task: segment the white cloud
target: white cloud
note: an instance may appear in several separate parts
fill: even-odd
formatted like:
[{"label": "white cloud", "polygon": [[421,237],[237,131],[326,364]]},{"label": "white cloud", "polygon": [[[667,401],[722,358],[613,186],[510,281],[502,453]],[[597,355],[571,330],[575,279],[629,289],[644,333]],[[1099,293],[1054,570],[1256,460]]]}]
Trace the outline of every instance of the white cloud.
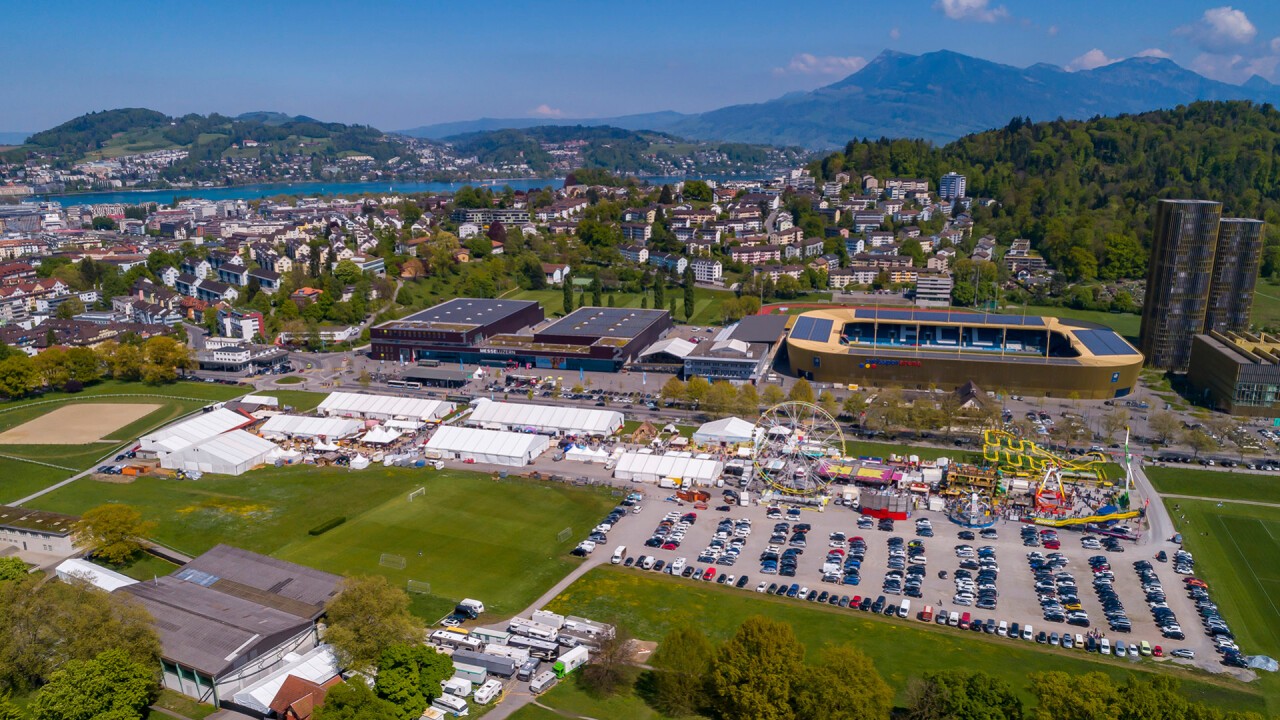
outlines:
[{"label": "white cloud", "polygon": [[1056,37],[1059,32],[1059,27],[1055,24],[1048,27],[1046,33],[1051,37]]},{"label": "white cloud", "polygon": [[1175,34],[1187,37],[1196,46],[1209,53],[1226,54],[1234,49],[1252,42],[1257,35],[1257,28],[1249,19],[1244,11],[1228,6],[1207,9],[1198,21],[1175,29]]},{"label": "white cloud", "polygon": [[1101,49],[1095,48],[1077,57],[1067,64],[1064,69],[1070,72],[1074,72],[1082,70],[1089,70],[1108,65],[1117,62],[1120,58],[1110,58]]},{"label": "white cloud", "polygon": [[901,35],[900,28],[894,27],[890,30],[889,35],[890,39],[895,40],[900,39]]},{"label": "white cloud", "polygon": [[934,9],[943,13],[950,19],[959,21],[970,20],[978,22],[990,23],[1009,18],[1009,13],[1003,4],[995,7],[989,7],[989,0],[936,0],[933,5]]},{"label": "white cloud", "polygon": [[867,65],[866,59],[858,56],[818,56],[808,53],[800,53],[793,56],[786,66],[774,68],[773,75],[778,76],[791,74],[808,75],[834,75],[839,74],[846,75],[856,72]]},{"label": "white cloud", "polygon": [[1240,54],[1227,54],[1201,53],[1190,64],[1191,69],[1209,78],[1237,84],[1245,81],[1254,75],[1259,75],[1272,81],[1276,76],[1277,67],[1280,66],[1280,55],[1264,55],[1251,57]]},{"label": "white cloud", "polygon": [[541,117],[556,118],[563,117],[564,113],[562,109],[552,107],[545,103],[544,102],[529,112],[531,115]]},{"label": "white cloud", "polygon": [[1135,57],[1148,57],[1169,59],[1172,56],[1167,52],[1159,48],[1149,48],[1141,51],[1136,54]]}]

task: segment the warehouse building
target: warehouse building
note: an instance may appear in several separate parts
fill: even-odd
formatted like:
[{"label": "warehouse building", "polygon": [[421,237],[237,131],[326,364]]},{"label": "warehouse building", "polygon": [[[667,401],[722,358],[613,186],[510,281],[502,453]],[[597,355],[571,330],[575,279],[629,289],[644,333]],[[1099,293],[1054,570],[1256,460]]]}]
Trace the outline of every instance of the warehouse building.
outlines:
[{"label": "warehouse building", "polygon": [[1197,394],[1209,407],[1232,414],[1259,417],[1280,417],[1280,338],[1270,335],[1211,331],[1211,333],[1193,336],[1187,380]]},{"label": "warehouse building", "polygon": [[709,456],[695,457],[687,453],[671,453],[663,455],[638,452],[627,452],[620,456],[614,470],[614,478],[626,481],[655,483],[664,479],[677,480],[683,485],[713,485],[723,472],[724,464]]},{"label": "warehouse building", "polygon": [[536,432],[557,435],[609,436],[619,431],[623,426],[624,418],[621,412],[564,406],[551,406],[490,401],[486,399],[477,400],[474,410],[466,420],[467,424],[487,429],[521,432]]},{"label": "warehouse building", "polygon": [[530,463],[548,449],[550,441],[547,435],[509,432],[452,426],[440,426],[425,445],[427,452],[435,452],[445,459],[518,467],[522,467]]},{"label": "warehouse building", "polygon": [[423,422],[438,421],[452,413],[455,408],[453,403],[421,398],[366,394],[361,393],[333,392],[320,403],[317,410],[328,416],[382,420],[397,418],[416,420]]},{"label": "warehouse building", "polygon": [[155,626],[161,642],[162,686],[214,706],[229,702],[235,694],[318,646],[316,620],[323,614],[326,603],[339,592],[341,577],[225,545],[219,545],[169,575],[115,590],[135,597],[156,620]]},{"label": "warehouse building", "polygon": [[181,470],[187,473],[208,473],[237,476],[267,463],[279,449],[274,443],[242,430],[235,430],[217,435],[174,452],[161,455],[161,467],[174,470]]},{"label": "warehouse building", "polygon": [[255,422],[254,418],[226,408],[219,407],[213,410],[173,424],[140,438],[139,452],[159,457],[182,450],[221,434],[245,427]]},{"label": "warehouse building", "polygon": [[949,391],[970,382],[997,392],[1097,399],[1121,398],[1132,391],[1143,363],[1142,355],[1113,330],[1088,322],[1063,318],[985,314],[954,311],[863,308],[842,308],[807,312],[796,317],[786,341],[791,372],[812,381],[926,389],[934,387]]}]

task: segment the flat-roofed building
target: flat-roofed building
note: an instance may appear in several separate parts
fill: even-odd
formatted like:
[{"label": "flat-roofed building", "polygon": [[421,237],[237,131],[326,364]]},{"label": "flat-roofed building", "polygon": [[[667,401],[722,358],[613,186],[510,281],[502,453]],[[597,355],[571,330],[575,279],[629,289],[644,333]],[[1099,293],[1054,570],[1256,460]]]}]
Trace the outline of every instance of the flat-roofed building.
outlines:
[{"label": "flat-roofed building", "polygon": [[15,548],[21,557],[53,556],[66,558],[76,553],[76,540],[73,530],[73,524],[80,519],[74,516],[0,504],[0,549],[7,547]]},{"label": "flat-roofed building", "polygon": [[1274,417],[1280,415],[1280,337],[1264,334],[1211,332],[1193,337],[1187,380],[1201,400],[1213,408],[1230,414],[1260,417]]}]

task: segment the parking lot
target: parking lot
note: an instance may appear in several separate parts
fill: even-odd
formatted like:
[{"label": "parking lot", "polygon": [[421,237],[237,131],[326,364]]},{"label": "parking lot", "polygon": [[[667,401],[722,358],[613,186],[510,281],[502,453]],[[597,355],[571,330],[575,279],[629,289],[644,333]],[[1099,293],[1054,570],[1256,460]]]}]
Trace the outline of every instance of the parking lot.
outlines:
[{"label": "parking lot", "polygon": [[[814,591],[875,600],[883,596],[888,605],[898,606],[907,596],[886,592],[885,577],[890,568],[890,538],[901,538],[903,550],[895,564],[906,578],[919,566],[919,597],[911,598],[910,616],[914,619],[927,604],[936,612],[970,613],[975,623],[991,621],[1033,626],[1033,639],[1040,631],[1088,635],[1091,630],[1114,642],[1160,644],[1166,655],[1176,647],[1195,650],[1195,663],[1209,669],[1222,670],[1212,644],[1201,629],[1196,608],[1186,594],[1182,576],[1174,573],[1171,564],[1159,562],[1125,541],[1120,552],[1082,547],[1082,533],[1059,529],[1060,549],[1026,546],[1019,523],[1002,522],[993,527],[995,538],[959,539],[961,529],[939,513],[919,511],[908,520],[895,522],[893,530],[858,528],[859,514],[846,507],[830,506],[824,511],[800,510],[772,520],[765,506],[725,506],[716,491],[705,510],[696,510],[693,504],[664,501],[668,492],[649,487],[640,511],[622,520],[595,552],[610,554],[621,544],[634,565],[641,556],[651,556],[668,571],[673,562],[696,569],[688,581],[694,582],[713,567],[712,579],[748,576],[741,592],[755,592],[760,584],[795,584]],[[1029,552],[1062,553],[1066,565],[1051,568],[1052,574],[1069,573],[1074,579],[1080,608],[1089,618],[1089,627],[1067,625],[1065,620],[1071,613],[1070,592],[1061,593],[1068,608],[1062,612],[1064,622],[1045,622],[1036,577],[1028,562]],[[1134,561],[1147,560],[1164,587],[1169,609],[1177,616],[1186,635],[1185,640],[1163,639],[1147,601]],[[1110,631],[1104,611],[1102,594],[1094,588],[1089,558],[1103,555],[1110,565],[1111,585],[1132,626],[1128,633]],[[832,549],[842,549],[848,558],[852,539],[862,537],[866,547],[855,585],[823,581],[823,565]],[[761,573],[761,557],[772,544],[780,555],[792,547],[796,523],[811,525],[796,561],[794,577]],[[975,600],[983,595],[980,588],[994,584],[999,595],[994,610],[956,604],[956,573],[964,559],[969,559]],[[698,558],[718,538],[722,557],[734,543],[735,530],[743,525],[725,526],[726,537],[716,538],[719,522],[725,518],[750,521],[751,532],[739,541],[738,559],[731,565],[701,563]],[[688,527],[676,550],[644,545],[669,513],[676,513],[669,533],[677,534],[681,516],[695,512],[698,518]],[[917,537],[916,519],[930,519],[934,537]],[[973,558],[957,558],[956,545],[971,545]],[[994,583],[980,575],[981,569],[999,569]],[[912,583],[901,576],[892,586],[904,590]],[[831,542],[832,533],[844,533],[847,543]],[[775,535],[779,523],[788,523],[787,532]],[[912,557],[917,552],[924,557],[923,563]],[[922,551],[910,546],[920,540]]]}]

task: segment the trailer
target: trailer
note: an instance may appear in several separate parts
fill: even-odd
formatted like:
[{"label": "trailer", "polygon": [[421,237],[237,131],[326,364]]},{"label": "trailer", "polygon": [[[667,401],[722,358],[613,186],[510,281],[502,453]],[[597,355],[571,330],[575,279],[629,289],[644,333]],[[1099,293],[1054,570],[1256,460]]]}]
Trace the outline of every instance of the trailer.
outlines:
[{"label": "trailer", "polygon": [[554,687],[558,683],[559,677],[553,672],[549,670],[538,674],[530,681],[530,691],[535,695],[540,694]]},{"label": "trailer", "polygon": [[455,660],[454,663],[454,677],[466,680],[474,685],[480,685],[488,679],[488,674],[485,668],[472,664]]},{"label": "trailer", "polygon": [[506,645],[511,638],[511,634],[507,632],[480,627],[474,629],[470,632],[471,637],[475,638],[488,644]]},{"label": "trailer", "polygon": [[560,646],[555,642],[546,641],[514,634],[508,644],[512,647],[527,649],[531,657],[546,661],[551,661],[559,658]]},{"label": "trailer", "polygon": [[453,656],[455,663],[460,662],[477,666],[485,669],[488,673],[504,677],[511,677],[515,674],[520,664],[508,657],[492,655],[486,653],[467,650],[456,650]]},{"label": "trailer", "polygon": [[455,717],[466,717],[469,713],[469,708],[466,701],[453,695],[443,694],[433,700],[432,705],[438,709],[443,711],[448,715]]},{"label": "trailer", "polygon": [[464,649],[478,651],[483,648],[484,643],[481,639],[472,637],[468,634],[445,629],[433,631],[429,637],[430,642],[440,647],[453,650]]},{"label": "trailer", "polygon": [[472,694],[472,683],[467,679],[456,676],[441,682],[442,686],[444,692],[458,697],[464,698]]},{"label": "trailer", "polygon": [[473,700],[478,704],[485,705],[491,702],[501,694],[503,686],[498,680],[491,679],[475,690]]},{"label": "trailer", "polygon": [[578,668],[587,663],[589,657],[587,648],[579,646],[568,650],[554,663],[553,670],[557,678],[563,678]]},{"label": "trailer", "polygon": [[507,645],[487,644],[483,650],[487,654],[510,658],[520,664],[527,662],[531,656],[528,649]]},{"label": "trailer", "polygon": [[565,621],[565,617],[556,613],[544,610],[537,610],[532,613],[532,621],[539,623],[554,629],[559,630],[563,628]]},{"label": "trailer", "polygon": [[556,629],[541,623],[519,617],[514,617],[509,621],[508,630],[516,634],[532,637],[536,639],[553,642],[558,638],[558,633]]}]

